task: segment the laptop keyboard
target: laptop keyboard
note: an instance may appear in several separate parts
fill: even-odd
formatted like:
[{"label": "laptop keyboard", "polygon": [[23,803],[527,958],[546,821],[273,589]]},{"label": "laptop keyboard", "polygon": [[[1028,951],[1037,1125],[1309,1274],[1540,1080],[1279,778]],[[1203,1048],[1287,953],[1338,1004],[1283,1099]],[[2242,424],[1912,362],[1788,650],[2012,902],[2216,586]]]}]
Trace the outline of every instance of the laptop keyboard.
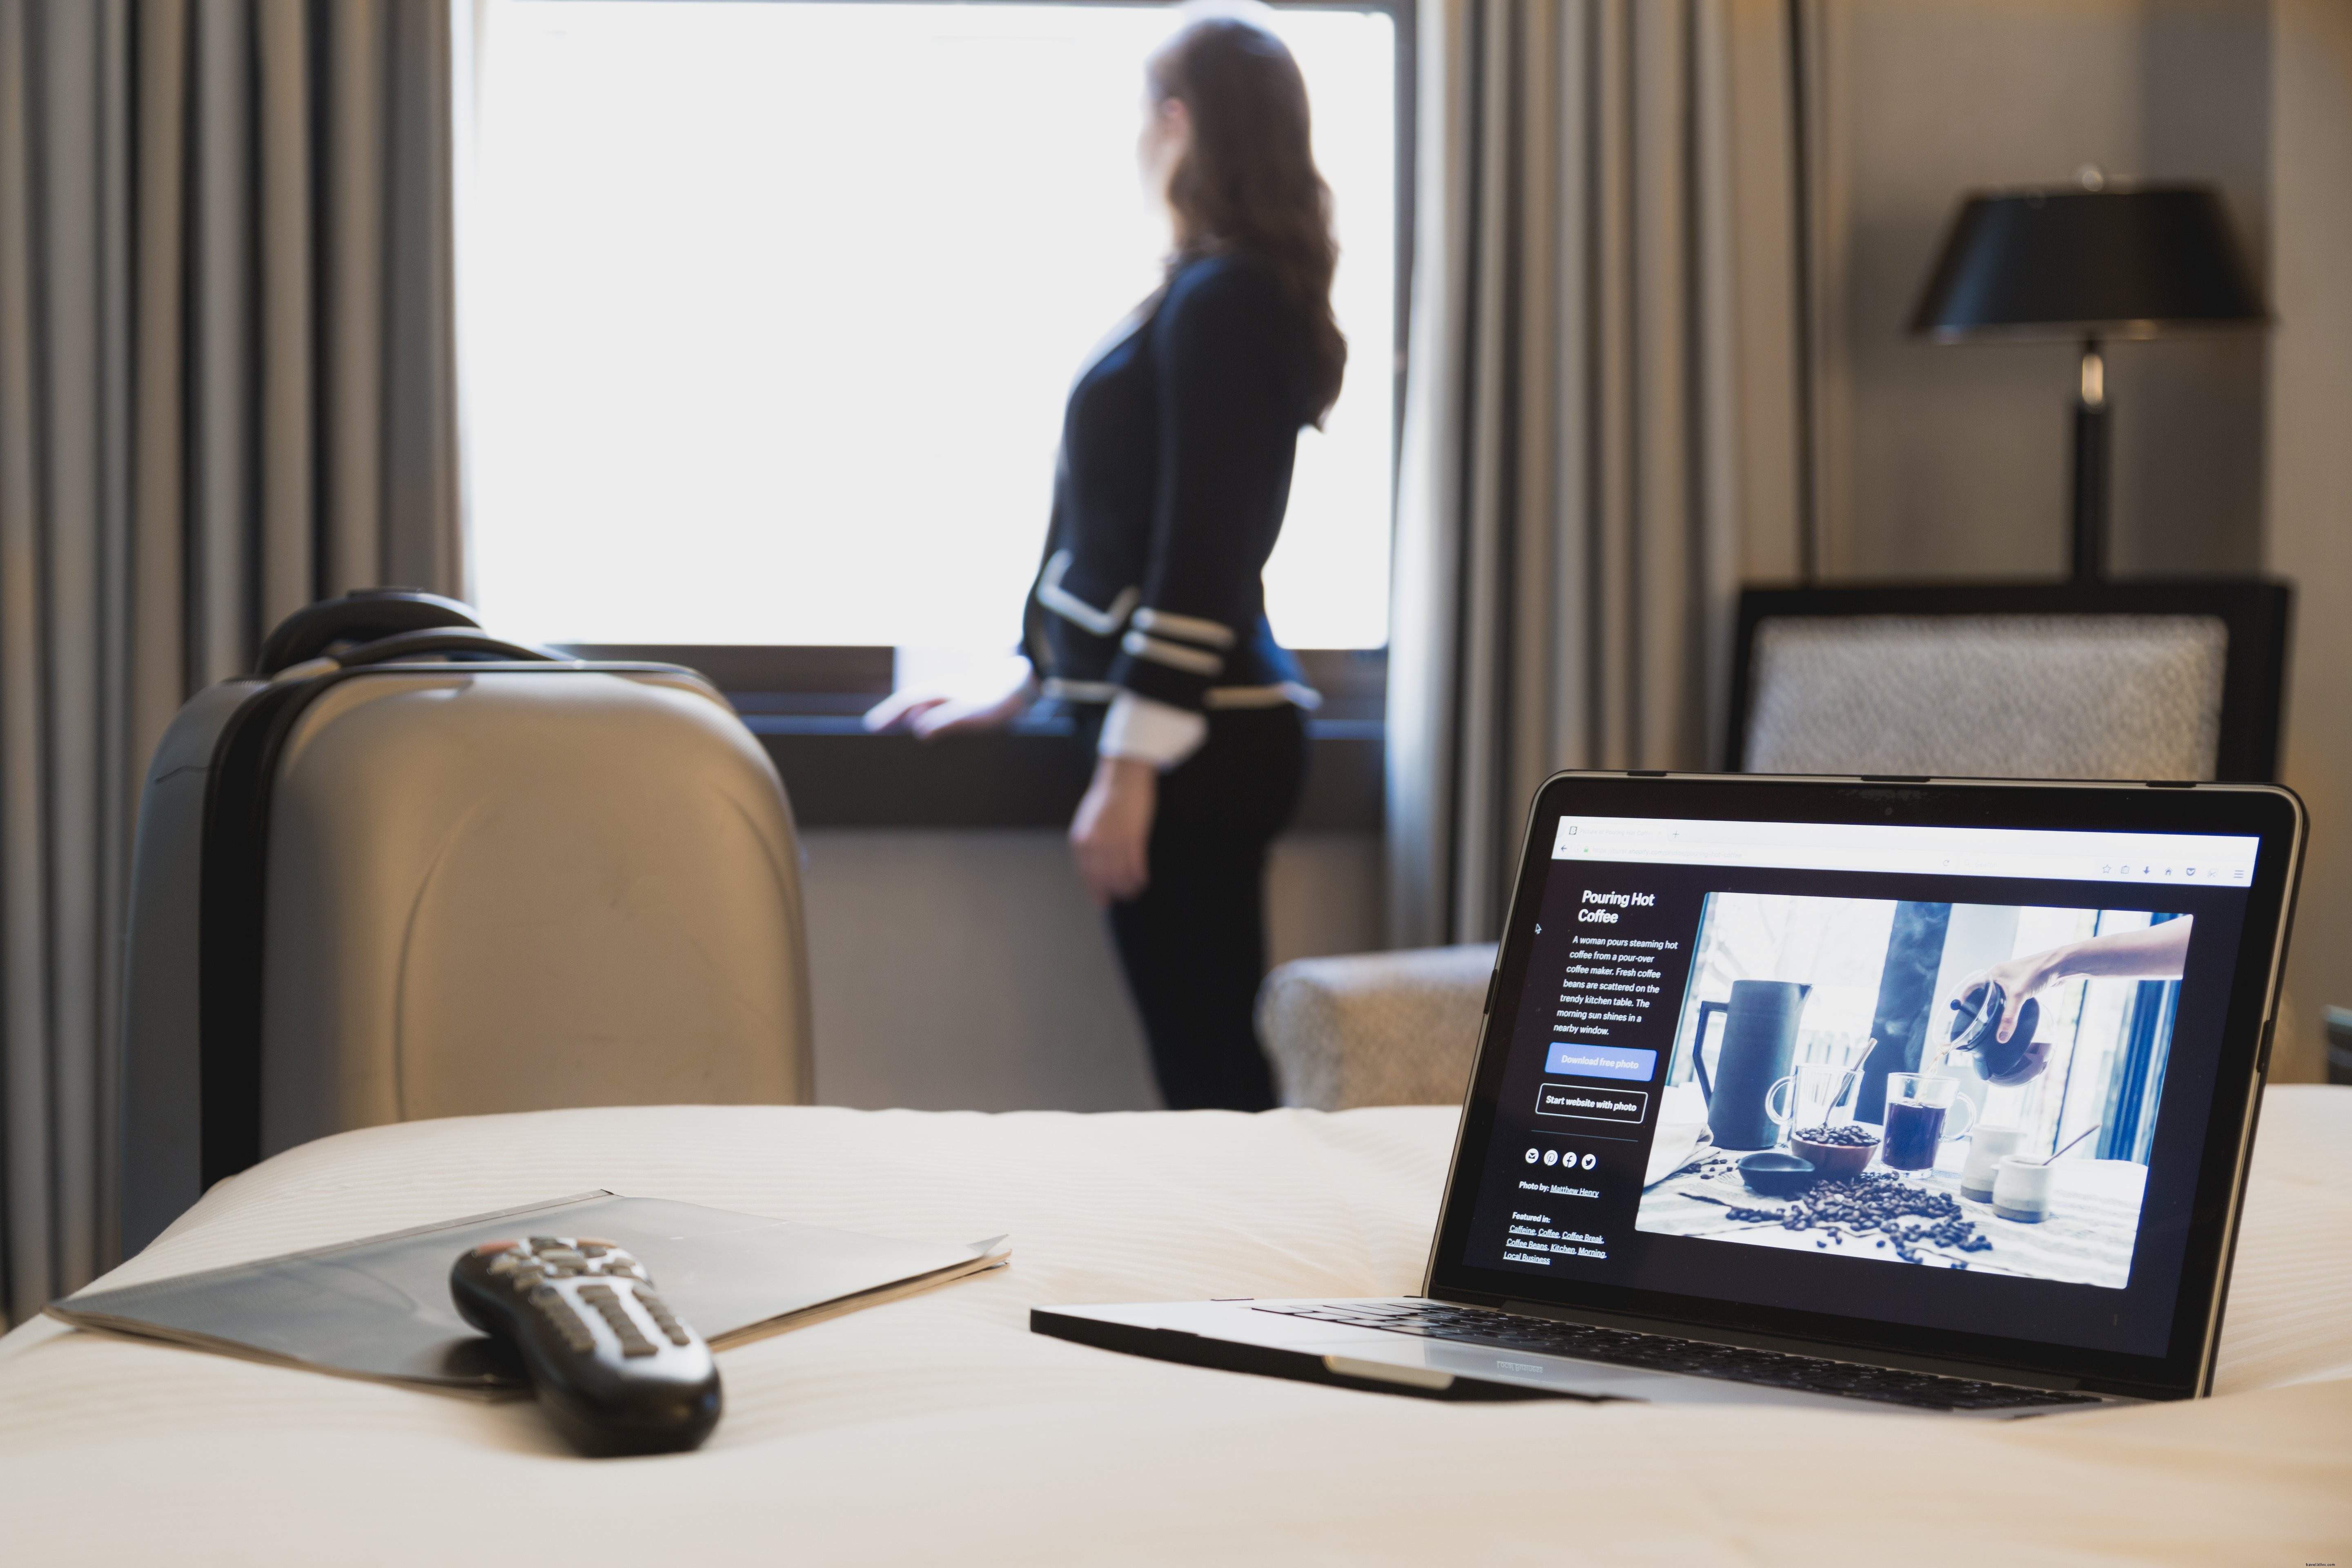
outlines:
[{"label": "laptop keyboard", "polygon": [[1682,1373],[1919,1407],[1950,1410],[1976,1410],[2099,1404],[2095,1395],[2042,1390],[1705,1342],[1669,1336],[1570,1323],[1489,1310],[1427,1304],[1331,1301],[1283,1306],[1261,1305],[1255,1310],[1292,1317],[1671,1373]]}]

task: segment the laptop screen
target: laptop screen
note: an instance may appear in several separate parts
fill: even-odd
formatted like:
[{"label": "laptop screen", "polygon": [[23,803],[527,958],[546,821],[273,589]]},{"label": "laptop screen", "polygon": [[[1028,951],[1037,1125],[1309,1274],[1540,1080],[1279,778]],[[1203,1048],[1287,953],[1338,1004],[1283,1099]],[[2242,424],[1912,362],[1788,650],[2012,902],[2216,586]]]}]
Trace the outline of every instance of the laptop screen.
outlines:
[{"label": "laptop screen", "polygon": [[1542,1302],[1691,1299],[2141,1358],[2168,1353],[2250,898],[2265,868],[2260,834],[1681,817],[1586,813],[1572,808],[1537,817],[1515,927],[1475,1096],[1484,1137],[1461,1151],[1440,1272],[1485,1292]]}]

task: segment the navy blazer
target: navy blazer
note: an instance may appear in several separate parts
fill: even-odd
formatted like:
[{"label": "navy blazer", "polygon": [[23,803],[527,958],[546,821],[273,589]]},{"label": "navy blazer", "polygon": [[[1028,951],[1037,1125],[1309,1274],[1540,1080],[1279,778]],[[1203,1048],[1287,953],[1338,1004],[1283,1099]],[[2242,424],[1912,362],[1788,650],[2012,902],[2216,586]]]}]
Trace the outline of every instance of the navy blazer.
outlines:
[{"label": "navy blazer", "polygon": [[1310,365],[1305,324],[1269,271],[1244,258],[1210,255],[1182,265],[1133,327],[1081,374],[1068,400],[1047,542],[1025,613],[1024,647],[1048,694],[1077,701],[1108,701],[1123,689],[1186,710],[1315,703],[1292,657],[1275,641],[1265,613],[1261,574],[1286,514],[1298,431],[1309,420]]}]

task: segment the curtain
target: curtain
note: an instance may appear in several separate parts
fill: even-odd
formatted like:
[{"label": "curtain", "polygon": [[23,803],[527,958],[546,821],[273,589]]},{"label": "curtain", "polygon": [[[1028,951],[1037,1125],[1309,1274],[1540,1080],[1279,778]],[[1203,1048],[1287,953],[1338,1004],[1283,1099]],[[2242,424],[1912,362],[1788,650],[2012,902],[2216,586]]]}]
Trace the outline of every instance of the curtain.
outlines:
[{"label": "curtain", "polygon": [[1391,940],[1400,946],[1490,939],[1500,924],[1528,805],[1543,777],[1562,767],[1705,767],[1720,746],[1732,605],[1744,571],[1780,568],[1795,514],[1789,7],[1777,0],[1423,0],[1418,233],[1391,659],[1388,860]]},{"label": "curtain", "polygon": [[451,287],[449,0],[0,0],[0,1304],[17,1320],[110,1264],[116,1246],[113,1058],[128,867],[142,768],[178,705],[197,688],[247,668],[266,628],[310,599],[388,582],[457,592],[459,572]]}]

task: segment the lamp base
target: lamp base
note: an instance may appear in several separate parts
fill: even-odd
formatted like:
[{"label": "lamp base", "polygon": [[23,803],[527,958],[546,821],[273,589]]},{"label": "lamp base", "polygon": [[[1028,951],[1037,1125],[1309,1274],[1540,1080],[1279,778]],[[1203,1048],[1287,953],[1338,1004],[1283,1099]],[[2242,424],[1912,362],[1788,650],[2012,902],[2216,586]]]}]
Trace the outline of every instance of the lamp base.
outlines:
[{"label": "lamp base", "polygon": [[2109,510],[2110,435],[2109,409],[2105,392],[2104,362],[2098,340],[2086,338],[2083,349],[2080,390],[2074,411],[2071,545],[2072,580],[2079,584],[2101,581],[2106,575]]}]

